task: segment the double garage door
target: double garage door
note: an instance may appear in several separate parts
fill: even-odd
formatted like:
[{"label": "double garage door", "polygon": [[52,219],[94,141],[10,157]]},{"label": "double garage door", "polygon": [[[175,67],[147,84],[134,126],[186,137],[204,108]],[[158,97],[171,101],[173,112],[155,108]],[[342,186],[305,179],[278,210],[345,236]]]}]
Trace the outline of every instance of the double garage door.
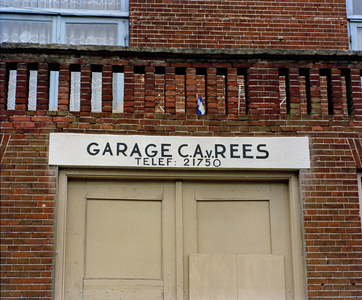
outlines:
[{"label": "double garage door", "polygon": [[60,241],[62,258],[57,260],[58,264],[56,292],[61,299],[176,299],[205,300],[218,299],[222,300],[235,299],[302,299],[304,292],[303,261],[301,247],[300,227],[296,229],[294,224],[299,224],[300,219],[294,220],[298,205],[298,199],[291,199],[291,180],[235,180],[204,181],[200,180],[171,180],[111,179],[107,180],[74,178],[67,180],[63,209],[64,223],[61,227]]}]

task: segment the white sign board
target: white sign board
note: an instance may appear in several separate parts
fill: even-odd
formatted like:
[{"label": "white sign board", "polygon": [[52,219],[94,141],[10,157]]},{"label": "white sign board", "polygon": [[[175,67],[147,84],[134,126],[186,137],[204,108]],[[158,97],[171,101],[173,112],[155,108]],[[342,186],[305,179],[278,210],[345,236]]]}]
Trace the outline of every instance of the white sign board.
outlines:
[{"label": "white sign board", "polygon": [[309,144],[307,137],[181,137],[177,136],[105,135],[58,133],[50,133],[49,165],[71,166],[128,167],[137,168],[190,168],[199,169],[204,168],[241,169],[298,169],[310,167]]}]

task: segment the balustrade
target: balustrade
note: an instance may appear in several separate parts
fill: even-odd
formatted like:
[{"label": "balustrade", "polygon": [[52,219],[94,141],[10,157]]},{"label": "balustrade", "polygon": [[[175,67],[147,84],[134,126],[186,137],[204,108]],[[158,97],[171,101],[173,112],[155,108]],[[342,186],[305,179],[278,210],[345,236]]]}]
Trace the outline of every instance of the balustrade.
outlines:
[{"label": "balustrade", "polygon": [[62,51],[58,54],[45,48],[40,49],[37,55],[29,45],[30,49],[10,51],[5,47],[1,55],[0,70],[1,81],[0,92],[2,109],[10,111],[66,111],[86,113],[96,112],[160,114],[197,114],[197,99],[201,97],[207,115],[236,116],[252,114],[265,115],[287,114],[292,115],[362,115],[361,80],[361,64],[353,53],[333,57],[305,54],[289,55],[287,60],[281,55],[241,55],[230,52],[228,55],[210,54],[205,50],[204,56],[201,50],[196,55],[186,51],[176,55],[172,53],[148,52],[144,50],[120,53],[103,51],[101,58],[91,51],[82,52],[82,50]]}]

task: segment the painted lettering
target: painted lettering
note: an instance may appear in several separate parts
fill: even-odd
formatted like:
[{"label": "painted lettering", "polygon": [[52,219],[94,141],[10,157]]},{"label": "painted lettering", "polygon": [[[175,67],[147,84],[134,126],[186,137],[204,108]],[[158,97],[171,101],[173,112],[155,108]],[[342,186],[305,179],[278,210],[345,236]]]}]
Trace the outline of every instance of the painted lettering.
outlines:
[{"label": "painted lettering", "polygon": [[243,147],[243,158],[251,159],[255,157],[248,155],[247,156],[247,152],[251,152],[253,150],[249,149],[253,146],[250,144],[244,144],[242,145]]},{"label": "painted lettering", "polygon": [[196,157],[196,155],[200,155],[198,156],[203,157],[203,154],[201,148],[199,144],[198,143],[195,149],[195,153],[194,151],[193,157]]},{"label": "painted lettering", "polygon": [[166,152],[169,152],[169,149],[165,147],[169,147],[172,145],[170,144],[161,144],[161,156],[164,157],[172,157],[172,155],[170,154],[166,154]]},{"label": "painted lettering", "polygon": [[[226,152],[226,147],[222,144],[215,144],[215,158],[219,158],[218,157],[220,154],[224,159],[225,157],[224,153]],[[221,148],[221,150],[218,149]]]},{"label": "painted lettering", "polygon": [[[125,152],[126,152],[128,148],[126,144],[124,143],[117,143],[117,155],[118,157],[121,152],[124,156],[127,156]],[[120,148],[122,145],[123,149]]]},{"label": "painted lettering", "polygon": [[257,147],[258,152],[260,153],[264,153],[264,156],[256,156],[257,159],[267,159],[269,156],[269,152],[265,149],[261,149],[262,147],[266,147],[266,144],[259,144]]},{"label": "painted lettering", "polygon": [[233,158],[240,158],[240,156],[239,155],[235,155],[235,151],[236,152],[238,151],[237,147],[240,145],[237,144],[230,144],[230,157]]},{"label": "painted lettering", "polygon": [[103,152],[102,155],[106,155],[104,154],[109,153],[112,157],[113,155],[109,142],[107,142]]},{"label": "painted lettering", "polygon": [[[224,164],[223,159],[267,159],[270,155],[267,145],[262,143],[258,144],[246,143],[247,144],[229,143],[222,144],[220,143],[206,146],[199,143],[193,144],[191,149],[189,144],[179,144],[175,146],[171,143],[151,143],[146,145],[135,143],[129,144],[122,142],[117,142],[113,144],[106,140],[103,145],[96,142],[92,142],[88,144],[86,150],[89,155],[94,156],[99,155],[112,157],[114,155],[134,158],[137,166],[177,166],[177,160],[171,159],[175,156],[184,159],[184,166],[201,167],[219,167]],[[173,149],[177,148],[176,154]]]},{"label": "painted lettering", "polygon": [[208,151],[209,150],[205,150],[206,154],[207,159],[208,158],[211,158],[212,152],[212,150]]},{"label": "painted lettering", "polygon": [[96,143],[94,143],[96,142],[90,143],[87,148],[87,152],[91,155],[93,156],[98,154],[100,151],[99,149],[95,148],[91,148],[92,146],[96,146],[96,147],[100,146]]},{"label": "painted lettering", "polygon": [[178,150],[178,154],[182,157],[186,157],[189,155],[181,153],[181,149],[185,147],[188,147],[188,144],[183,144],[179,146]]},{"label": "painted lettering", "polygon": [[137,143],[135,143],[135,144],[132,151],[130,155],[132,157],[134,153],[138,154],[139,157],[142,157],[142,155],[140,151]]},{"label": "painted lettering", "polygon": [[148,152],[148,149],[151,147],[156,147],[156,145],[154,144],[150,144],[146,146],[145,151],[146,155],[149,157],[155,157],[157,155],[157,151],[155,150],[152,151],[151,154]]}]

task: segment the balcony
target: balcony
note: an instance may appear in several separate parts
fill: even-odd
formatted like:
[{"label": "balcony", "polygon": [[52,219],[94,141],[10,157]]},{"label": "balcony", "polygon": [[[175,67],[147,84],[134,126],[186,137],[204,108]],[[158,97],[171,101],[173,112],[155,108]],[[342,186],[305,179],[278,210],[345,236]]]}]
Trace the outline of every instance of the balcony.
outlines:
[{"label": "balcony", "polygon": [[121,117],[133,114],[142,114],[146,118],[158,118],[175,119],[198,115],[198,98],[203,101],[205,118],[240,120],[253,119],[264,120],[286,118],[301,118],[330,116],[347,117],[362,116],[361,79],[362,72],[361,53],[353,51],[254,50],[246,49],[242,50],[151,48],[51,45],[18,44],[1,44],[0,79],[0,106],[4,115],[44,115],[65,114],[85,116]]}]

